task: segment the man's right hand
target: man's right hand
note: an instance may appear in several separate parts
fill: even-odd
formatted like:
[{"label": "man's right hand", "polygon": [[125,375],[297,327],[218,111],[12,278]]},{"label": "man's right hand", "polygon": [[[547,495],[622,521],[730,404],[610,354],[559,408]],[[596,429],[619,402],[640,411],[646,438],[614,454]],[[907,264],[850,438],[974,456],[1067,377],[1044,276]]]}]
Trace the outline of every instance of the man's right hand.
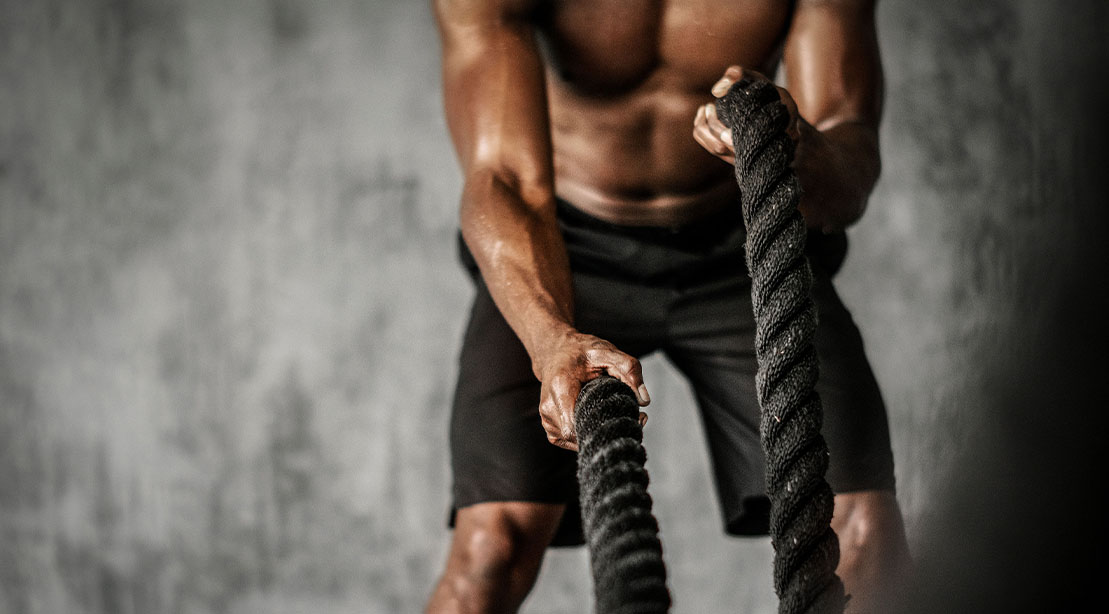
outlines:
[{"label": "man's right hand", "polygon": [[[550,443],[569,450],[577,451],[577,435],[574,428],[574,411],[578,394],[583,384],[605,373],[622,381],[634,391],[640,406],[648,406],[650,399],[642,379],[642,371],[640,363],[637,359],[620,351],[610,343],[594,336],[575,332],[568,332],[533,364],[536,375],[542,383],[539,409],[543,426]],[[640,423],[645,424],[647,415],[640,411]]]}]

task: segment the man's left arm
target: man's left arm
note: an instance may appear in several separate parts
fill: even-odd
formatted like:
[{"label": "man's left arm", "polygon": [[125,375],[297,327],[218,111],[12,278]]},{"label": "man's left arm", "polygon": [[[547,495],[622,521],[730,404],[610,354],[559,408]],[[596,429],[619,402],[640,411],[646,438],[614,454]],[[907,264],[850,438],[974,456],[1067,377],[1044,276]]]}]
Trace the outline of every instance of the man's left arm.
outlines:
[{"label": "man's left arm", "polygon": [[[882,110],[883,82],[875,24],[875,0],[799,0],[786,41],[784,52],[785,88],[778,88],[793,117],[789,130],[797,145],[794,165],[804,192],[800,207],[808,226],[830,232],[842,230],[859,219],[880,173],[878,130]],[[698,113],[693,136],[705,147],[728,162],[733,158],[722,149],[733,150],[728,131],[715,116],[715,106],[710,103]],[[722,96],[731,84],[744,76],[766,78],[756,72],[738,67],[730,67],[713,89],[714,96]]]}]

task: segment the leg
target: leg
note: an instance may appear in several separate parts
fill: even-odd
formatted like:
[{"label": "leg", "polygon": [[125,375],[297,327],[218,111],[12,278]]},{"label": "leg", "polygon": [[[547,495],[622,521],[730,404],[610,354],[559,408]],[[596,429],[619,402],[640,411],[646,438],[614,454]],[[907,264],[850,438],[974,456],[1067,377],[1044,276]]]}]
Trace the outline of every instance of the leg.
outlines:
[{"label": "leg", "polygon": [[[837,494],[832,525],[840,540],[841,561],[837,571],[851,596],[846,612],[853,614],[899,611],[891,605],[906,581],[911,566],[900,512],[894,494],[893,460],[884,405],[866,357],[860,334],[825,272],[817,271],[813,293],[821,314],[816,340],[821,372],[818,387],[825,410],[823,430],[831,455],[827,479]],[[753,379],[756,367],[752,349],[754,328],[749,311],[749,287],[737,287],[728,291],[721,287],[718,294],[701,290],[679,303],[670,326],[674,338],[667,348],[668,355],[691,381],[704,419],[728,532],[742,535],[766,530],[765,509],[759,510],[755,496],[763,493],[761,446],[758,441],[758,408],[754,401]]]},{"label": "leg", "polygon": [[901,514],[894,492],[893,461],[883,400],[865,354],[862,338],[849,313],[839,298],[830,279],[815,266],[813,294],[821,313],[816,340],[821,372],[818,387],[825,409],[824,435],[829,445],[831,460],[827,478],[836,494],[832,527],[839,538],[841,557],[837,571],[850,597],[847,608],[848,614],[899,611],[895,603],[908,579],[911,565]]},{"label": "leg", "polygon": [[[576,512],[564,514],[565,508],[576,500],[576,456],[547,442],[538,414],[539,384],[532,373],[526,352],[493,303],[484,285],[479,282],[459,361],[459,379],[452,408],[450,435],[453,487],[452,524],[455,528],[446,568],[427,605],[427,613],[515,612],[534,582],[545,549],[555,538],[563,515],[575,521]],[[580,538],[571,525],[562,537],[564,544]]]},{"label": "leg", "polygon": [[755,393],[756,360],[753,349],[755,327],[751,313],[749,280],[738,276],[729,283],[721,283],[691,292],[676,303],[669,327],[672,338],[665,349],[666,355],[688,380],[693,390],[707,438],[716,489],[726,532],[733,535],[765,535],[769,526],[769,501],[765,494],[765,458],[760,441],[760,412]]},{"label": "leg", "polygon": [[500,613],[515,613],[533,585],[539,570],[545,550],[556,532],[564,510],[563,505],[517,502],[496,502],[479,504],[460,509],[457,514],[455,530],[446,568],[426,608],[427,614]]},{"label": "leg", "polygon": [[863,614],[898,611],[897,605],[911,566],[910,557],[899,507],[892,491],[870,490],[836,495],[832,527],[839,539],[841,555],[837,573],[843,581],[850,599],[846,609],[846,614]]}]

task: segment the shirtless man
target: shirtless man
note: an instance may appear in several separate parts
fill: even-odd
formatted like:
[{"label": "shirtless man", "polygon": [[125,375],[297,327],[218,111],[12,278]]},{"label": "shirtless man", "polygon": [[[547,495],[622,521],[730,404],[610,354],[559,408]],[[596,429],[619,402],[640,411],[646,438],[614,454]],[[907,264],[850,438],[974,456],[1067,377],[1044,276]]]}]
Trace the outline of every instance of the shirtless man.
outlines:
[{"label": "shirtless man", "polygon": [[832,466],[827,477],[836,493],[833,526],[841,541],[840,575],[851,595],[850,612],[875,611],[908,557],[894,485],[885,413],[857,332],[829,282],[846,248],[842,230],[860,217],[880,170],[877,131],[882,102],[882,80],[871,0],[435,0],[443,48],[444,97],[448,122],[465,177],[460,216],[464,256],[475,279],[477,294],[463,348],[451,426],[455,530],[446,569],[427,606],[427,612],[514,612],[532,587],[547,546],[579,542],[572,411],[581,384],[606,371],[636,390],[641,406],[650,402],[637,357],[660,350],[691,380],[702,413],[727,532],[747,535],[766,532],[765,488],[754,393],[750,288],[742,257],[743,234],[729,132],[715,117],[712,99],[741,77],[762,79],[785,66],[784,101],[794,118],[788,131],[797,143],[796,168],[805,195],[800,207],[810,229],[815,297],[822,318],[817,340]]}]

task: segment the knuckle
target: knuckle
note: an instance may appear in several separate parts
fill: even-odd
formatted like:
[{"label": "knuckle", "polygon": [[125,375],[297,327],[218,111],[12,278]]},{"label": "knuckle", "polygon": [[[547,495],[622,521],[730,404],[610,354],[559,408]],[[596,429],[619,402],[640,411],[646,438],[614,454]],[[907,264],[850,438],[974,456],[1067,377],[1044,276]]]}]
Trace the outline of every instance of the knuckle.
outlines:
[{"label": "knuckle", "polygon": [[550,384],[552,393],[551,403],[552,405],[556,404],[554,397],[564,394],[569,390],[569,378],[565,373],[560,373],[552,377]]},{"label": "knuckle", "polygon": [[599,362],[605,360],[607,352],[604,348],[596,347],[586,349],[585,356],[588,362],[593,363]]}]

